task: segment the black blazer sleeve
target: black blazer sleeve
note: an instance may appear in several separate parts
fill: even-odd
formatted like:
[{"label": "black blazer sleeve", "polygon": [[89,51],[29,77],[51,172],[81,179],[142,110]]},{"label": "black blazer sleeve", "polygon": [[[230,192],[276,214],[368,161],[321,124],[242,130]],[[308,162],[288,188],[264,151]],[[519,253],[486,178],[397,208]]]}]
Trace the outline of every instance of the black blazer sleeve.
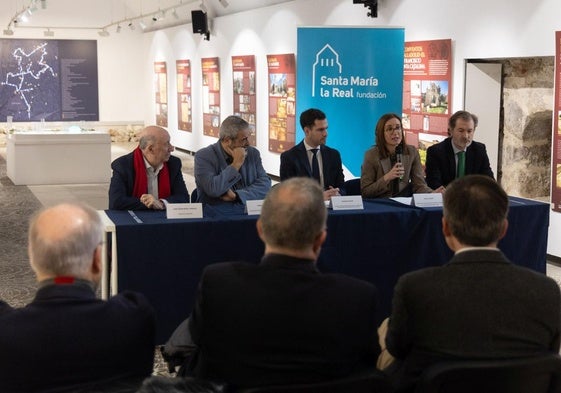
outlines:
[{"label": "black blazer sleeve", "polygon": [[[111,165],[113,172],[110,184],[109,193],[109,209],[116,210],[147,210],[148,208],[141,202],[139,198],[132,196],[135,176],[132,154],[128,154],[115,160]],[[172,203],[185,203],[189,201],[189,195],[183,177],[181,170],[181,160],[171,155],[168,164],[170,182],[171,194],[166,200]]]},{"label": "black blazer sleeve", "polygon": [[322,150],[323,169],[324,183],[326,190],[330,186],[343,190],[345,181],[342,166],[342,160],[339,151],[325,146]]},{"label": "black blazer sleeve", "polygon": [[142,203],[141,203],[139,198],[132,196],[135,175],[133,163],[133,154],[128,154],[117,159],[111,164],[112,174],[109,190],[109,209],[114,210],[147,210],[148,208]]}]

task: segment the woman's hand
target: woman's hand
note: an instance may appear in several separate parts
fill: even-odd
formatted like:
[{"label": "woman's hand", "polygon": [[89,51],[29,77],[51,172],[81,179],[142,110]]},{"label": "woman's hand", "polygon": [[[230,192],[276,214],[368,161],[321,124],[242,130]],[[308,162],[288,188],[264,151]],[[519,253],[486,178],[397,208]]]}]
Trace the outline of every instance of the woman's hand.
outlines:
[{"label": "woman's hand", "polygon": [[402,178],[404,174],[404,169],[402,163],[397,162],[389,172],[384,175],[384,179],[388,182],[397,178]]}]

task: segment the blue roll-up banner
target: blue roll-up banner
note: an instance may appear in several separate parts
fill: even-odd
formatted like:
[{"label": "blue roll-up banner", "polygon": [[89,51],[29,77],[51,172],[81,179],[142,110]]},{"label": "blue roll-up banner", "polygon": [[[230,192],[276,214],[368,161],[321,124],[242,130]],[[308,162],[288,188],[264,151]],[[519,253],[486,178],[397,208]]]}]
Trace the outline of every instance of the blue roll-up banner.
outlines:
[{"label": "blue roll-up banner", "polygon": [[[404,48],[404,28],[308,27],[299,27],[297,34],[297,117],[303,111],[312,107],[320,109],[326,113],[329,127],[328,132],[327,145],[337,149],[341,154],[344,165],[353,177],[359,177],[364,152],[374,144],[374,128],[379,117],[385,113],[392,112],[401,116],[402,107]],[[299,126],[296,135],[296,143],[303,139],[305,133]]]}]

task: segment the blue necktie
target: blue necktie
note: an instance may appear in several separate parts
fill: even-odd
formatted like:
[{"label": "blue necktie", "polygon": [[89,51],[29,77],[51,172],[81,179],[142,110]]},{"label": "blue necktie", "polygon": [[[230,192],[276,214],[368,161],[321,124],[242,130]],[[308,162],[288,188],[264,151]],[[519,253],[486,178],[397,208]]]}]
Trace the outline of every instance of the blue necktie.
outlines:
[{"label": "blue necktie", "polygon": [[310,149],[313,155],[312,158],[312,177],[316,179],[319,183],[321,183],[319,165],[317,157],[317,153],[319,149],[315,148],[317,149]]}]

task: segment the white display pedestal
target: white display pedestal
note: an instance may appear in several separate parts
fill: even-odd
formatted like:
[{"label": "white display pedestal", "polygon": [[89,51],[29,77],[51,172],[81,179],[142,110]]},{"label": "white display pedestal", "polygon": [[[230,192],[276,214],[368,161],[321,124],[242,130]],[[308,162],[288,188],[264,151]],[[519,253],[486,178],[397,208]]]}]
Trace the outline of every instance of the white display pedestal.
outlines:
[{"label": "white display pedestal", "polygon": [[111,142],[110,135],[104,132],[98,132],[86,131],[82,132],[52,131],[17,132],[7,135],[7,175],[15,185],[64,184],[109,183],[111,174]]}]

